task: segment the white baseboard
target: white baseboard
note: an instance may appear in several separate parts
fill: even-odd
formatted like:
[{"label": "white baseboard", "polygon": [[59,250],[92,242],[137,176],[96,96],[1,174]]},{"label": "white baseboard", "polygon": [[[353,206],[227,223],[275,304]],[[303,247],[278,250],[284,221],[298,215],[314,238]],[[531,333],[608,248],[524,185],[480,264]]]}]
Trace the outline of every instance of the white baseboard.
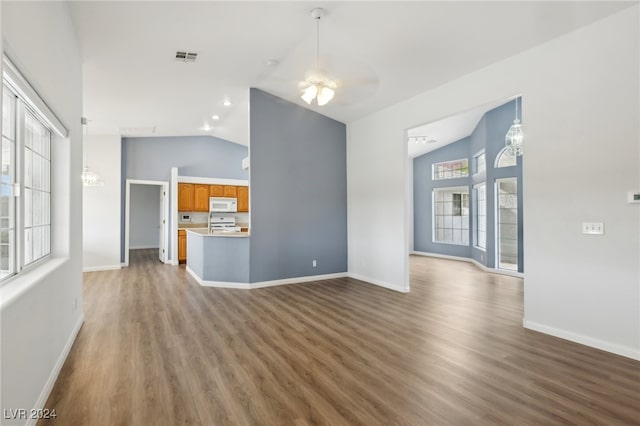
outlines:
[{"label": "white baseboard", "polygon": [[101,266],[83,267],[83,272],[91,272],[102,271],[113,270],[117,270],[121,269],[122,265],[118,264],[119,265],[107,265]]},{"label": "white baseboard", "polygon": [[147,249],[155,249],[159,250],[159,246],[157,245],[144,245],[142,246],[130,246],[129,248],[130,250]]},{"label": "white baseboard", "polygon": [[308,282],[349,277],[363,281],[367,283],[403,293],[409,293],[408,289],[398,287],[388,283],[348,272],[298,277],[276,280],[248,283],[213,281],[204,280],[200,277],[187,265],[186,270],[201,286],[223,288],[248,289],[255,289],[281,285],[298,284]]},{"label": "white baseboard", "polygon": [[223,288],[249,289],[250,289],[250,284],[248,283],[220,282],[221,281],[210,281],[204,280],[200,277],[188,266],[186,266],[186,270],[201,286]]},{"label": "white baseboard", "polygon": [[556,328],[523,319],[523,327],[535,331],[550,335],[591,347],[640,361],[640,349],[635,349],[580,334],[569,331]]},{"label": "white baseboard", "polygon": [[399,292],[408,293],[409,289],[403,287],[399,287],[395,285],[379,280],[353,273],[348,273],[347,276],[351,278],[363,281],[370,284],[382,287]]},{"label": "white baseboard", "polygon": [[250,284],[250,288],[261,288],[280,285],[284,285],[293,284],[316,281],[341,278],[347,277],[347,273],[334,273],[332,274],[328,274],[308,276],[297,277],[277,280],[257,282]]},{"label": "white baseboard", "polygon": [[499,269],[494,268],[490,268],[480,263],[472,258],[460,257],[427,252],[411,251],[410,254],[415,255],[453,260],[466,262],[471,263],[478,267],[485,272],[502,275],[510,276],[520,278],[525,278],[523,273]]},{"label": "white baseboard", "polygon": [[186,266],[186,271],[202,286],[222,288],[253,289],[269,287],[273,286],[294,284],[331,279],[342,278],[346,277],[347,273],[339,273],[299,277],[276,280],[251,283],[242,283],[232,282],[212,281],[204,280],[197,275],[192,269]]},{"label": "white baseboard", "polygon": [[[73,344],[84,322],[84,315],[81,315],[74,327],[50,375],[34,407],[34,410],[40,410],[46,407],[45,405],[56,382],[60,372],[69,354]],[[37,421],[37,418],[30,418],[25,425],[30,426],[36,425]]]}]

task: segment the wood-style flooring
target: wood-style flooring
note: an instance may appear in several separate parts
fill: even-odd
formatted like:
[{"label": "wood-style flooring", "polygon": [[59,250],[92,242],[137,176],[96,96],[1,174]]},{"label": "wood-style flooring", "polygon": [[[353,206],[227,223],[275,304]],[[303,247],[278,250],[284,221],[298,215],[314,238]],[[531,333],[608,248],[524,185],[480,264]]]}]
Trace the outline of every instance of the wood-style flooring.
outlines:
[{"label": "wood-style flooring", "polygon": [[156,250],[132,251],[130,268],[117,271],[85,273],[84,289],[85,322],[46,404],[59,417],[39,424],[74,425],[371,425],[518,425],[585,424],[627,425],[640,424],[640,363],[522,328],[522,280],[485,273],[466,263],[422,257],[411,257],[411,294],[402,294],[348,278],[251,290],[216,289],[199,286],[183,269],[158,263]]}]

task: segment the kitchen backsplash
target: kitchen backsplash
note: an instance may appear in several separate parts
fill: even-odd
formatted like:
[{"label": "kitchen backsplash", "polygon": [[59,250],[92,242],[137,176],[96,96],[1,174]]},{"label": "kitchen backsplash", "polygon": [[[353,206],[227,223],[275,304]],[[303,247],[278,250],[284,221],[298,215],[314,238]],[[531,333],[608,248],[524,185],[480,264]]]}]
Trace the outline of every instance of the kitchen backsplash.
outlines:
[{"label": "kitchen backsplash", "polygon": [[[204,212],[178,212],[178,217],[179,223],[208,223],[209,218],[209,214]],[[189,215],[191,220],[189,221],[183,221],[182,218],[183,215]]]},{"label": "kitchen backsplash", "polygon": [[[209,220],[209,213],[199,212],[179,212],[178,215],[179,224],[182,223],[196,223],[207,224]],[[240,223],[245,224],[249,223],[249,213],[219,213],[220,216],[236,217],[236,223]],[[182,221],[182,215],[189,215],[191,219],[189,222]]]}]

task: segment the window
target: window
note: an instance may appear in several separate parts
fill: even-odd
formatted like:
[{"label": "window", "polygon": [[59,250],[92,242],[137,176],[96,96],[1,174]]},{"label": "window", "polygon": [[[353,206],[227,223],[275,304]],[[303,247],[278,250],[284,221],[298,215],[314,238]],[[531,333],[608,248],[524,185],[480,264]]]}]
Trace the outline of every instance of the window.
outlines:
[{"label": "window", "polygon": [[0,151],[0,162],[2,169],[0,188],[0,279],[4,278],[15,273],[15,203],[13,195],[13,185],[15,178],[15,147],[16,143],[15,118],[15,113],[16,99],[14,94],[5,87],[3,92],[2,133],[2,148]]},{"label": "window", "polygon": [[38,113],[32,101],[24,96],[24,92],[13,84],[11,79],[4,75],[3,80],[2,105],[3,109],[2,116],[3,123],[0,159],[2,174],[0,185],[0,280],[13,275],[22,269],[48,256],[51,251],[50,237],[51,233],[50,206],[51,202],[50,184],[51,156],[51,141],[52,133],[50,127],[44,124],[46,119]]},{"label": "window", "polygon": [[24,136],[22,150],[24,157],[24,206],[23,210],[24,230],[24,266],[50,254],[50,150],[51,132],[29,111],[25,109],[24,120]]},{"label": "window", "polygon": [[474,228],[474,244],[477,248],[486,249],[486,183],[483,182],[474,186],[474,203],[475,207]]},{"label": "window", "polygon": [[475,167],[474,170],[474,174],[482,174],[486,173],[486,157],[484,151],[474,157],[474,163]]},{"label": "window", "polygon": [[497,228],[498,252],[498,259],[497,264],[498,268],[518,271],[518,201],[517,178],[496,179]]},{"label": "window", "polygon": [[517,166],[517,160],[516,156],[512,153],[505,146],[499,153],[496,159],[495,167],[497,168],[506,167]]},{"label": "window", "polygon": [[468,245],[469,241],[469,191],[467,187],[460,187],[456,188],[441,188],[433,190],[433,212],[434,224],[433,242]]},{"label": "window", "polygon": [[433,180],[439,180],[457,178],[470,176],[469,175],[468,159],[461,159],[452,161],[437,163],[433,164],[432,168],[432,172]]}]

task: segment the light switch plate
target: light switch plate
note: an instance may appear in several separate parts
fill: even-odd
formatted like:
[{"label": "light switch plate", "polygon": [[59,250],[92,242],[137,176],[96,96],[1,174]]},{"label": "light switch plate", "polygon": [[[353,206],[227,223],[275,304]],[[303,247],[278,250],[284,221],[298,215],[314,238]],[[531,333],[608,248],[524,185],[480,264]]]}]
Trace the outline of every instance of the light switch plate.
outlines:
[{"label": "light switch plate", "polygon": [[627,202],[630,203],[640,203],[640,191],[636,191],[629,191],[627,194]]},{"label": "light switch plate", "polygon": [[591,223],[583,222],[582,225],[583,234],[594,235],[603,235],[604,233],[604,223]]}]

